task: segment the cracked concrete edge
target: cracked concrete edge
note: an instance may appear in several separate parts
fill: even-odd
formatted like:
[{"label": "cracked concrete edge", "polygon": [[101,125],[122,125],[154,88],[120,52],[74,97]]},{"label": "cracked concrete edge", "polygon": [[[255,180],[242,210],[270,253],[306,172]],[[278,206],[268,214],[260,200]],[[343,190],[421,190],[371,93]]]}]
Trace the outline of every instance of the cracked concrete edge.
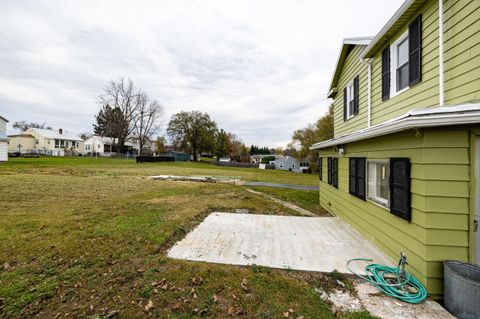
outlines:
[{"label": "cracked concrete edge", "polygon": [[257,191],[247,188],[246,190],[251,193],[258,195],[263,196],[281,205],[297,212],[304,216],[315,217],[319,217],[319,216],[307,210],[300,207],[289,202],[284,201],[270,195]]}]

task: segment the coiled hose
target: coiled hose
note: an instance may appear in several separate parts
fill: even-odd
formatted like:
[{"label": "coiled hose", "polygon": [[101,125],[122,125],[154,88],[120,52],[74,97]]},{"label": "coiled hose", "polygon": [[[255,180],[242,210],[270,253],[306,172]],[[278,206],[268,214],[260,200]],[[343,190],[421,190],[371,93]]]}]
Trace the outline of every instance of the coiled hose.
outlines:
[{"label": "coiled hose", "polygon": [[387,295],[412,304],[418,304],[427,298],[427,292],[424,286],[413,276],[409,272],[404,270],[401,266],[402,262],[406,263],[406,259],[402,260],[403,256],[401,256],[398,267],[394,267],[377,264],[368,264],[365,268],[366,276],[361,275],[353,271],[350,267],[350,263],[356,261],[372,261],[372,259],[360,258],[350,259],[347,264],[347,269],[355,275],[364,280],[371,283]]}]

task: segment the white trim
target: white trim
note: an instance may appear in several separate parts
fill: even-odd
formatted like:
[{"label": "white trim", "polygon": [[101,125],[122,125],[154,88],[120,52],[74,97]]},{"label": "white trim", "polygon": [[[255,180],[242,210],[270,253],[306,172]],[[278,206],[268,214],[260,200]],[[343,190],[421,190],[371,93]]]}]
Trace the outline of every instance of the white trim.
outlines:
[{"label": "white trim", "polygon": [[[346,121],[354,117],[355,115],[354,105],[351,114],[350,112],[350,102],[356,103],[355,102],[355,91],[354,80],[352,79],[346,86],[347,95],[345,98],[347,99],[346,104],[347,109],[346,112]],[[350,95],[350,87],[351,89],[352,96],[348,96]]]},{"label": "white trim", "polygon": [[310,148],[312,150],[330,147],[337,145],[363,140],[415,128],[444,126],[461,125],[476,124],[480,123],[480,103],[475,104],[471,103],[448,107],[439,107],[416,110],[411,111],[402,116],[376,125],[365,129],[354,132],[344,136],[313,144]]},{"label": "white trim", "polygon": [[439,45],[439,49],[438,47],[439,55],[439,105],[442,106],[444,105],[444,73],[443,42],[444,42],[443,37],[443,0],[439,0],[439,39],[438,37]]},{"label": "white trim", "polygon": [[393,26],[402,15],[406,13],[410,6],[414,4],[417,0],[406,0],[403,4],[395,13],[380,31],[367,46],[361,55],[360,58],[365,58],[366,56],[369,52],[384,36]]},{"label": "white trim", "polygon": [[[390,198],[387,199],[377,196],[378,190],[376,186],[377,176],[377,171],[373,171],[374,176],[373,177],[374,181],[370,181],[370,177],[371,173],[370,168],[370,164],[382,164],[387,166],[386,170],[385,175],[388,176],[387,182],[389,182],[388,170],[389,166],[389,161],[386,159],[367,159],[366,165],[367,171],[367,175],[366,173],[367,179],[367,189],[366,194],[367,192],[367,200],[374,202],[385,208],[389,208],[390,202]],[[374,190],[375,194],[370,194],[370,182],[374,183]],[[390,197],[390,194],[387,195]]]},{"label": "white trim", "polygon": [[[408,30],[399,37],[397,39],[390,47],[390,68],[391,66],[390,75],[390,99],[404,92],[409,89],[409,85],[401,90],[397,91],[397,77],[396,77],[398,66],[398,48],[399,44],[407,40],[407,46],[408,44],[408,38],[409,34]],[[407,55],[408,53],[408,46],[407,48]]]}]

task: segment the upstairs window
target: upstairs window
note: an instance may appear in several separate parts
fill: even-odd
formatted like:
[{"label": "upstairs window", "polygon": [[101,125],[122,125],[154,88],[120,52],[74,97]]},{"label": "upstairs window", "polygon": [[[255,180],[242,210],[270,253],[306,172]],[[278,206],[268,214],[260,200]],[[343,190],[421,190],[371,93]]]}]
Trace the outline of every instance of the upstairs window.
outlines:
[{"label": "upstairs window", "polygon": [[409,85],[409,67],[408,44],[408,34],[407,32],[394,47],[395,55],[394,53],[395,59],[395,69],[396,77],[395,75],[396,93],[408,87]]},{"label": "upstairs window", "polygon": [[421,81],[421,68],[422,64],[421,57],[422,35],[422,17],[420,14],[409,26],[408,31],[399,37],[392,45],[388,46],[383,50],[381,55],[382,59],[382,100],[384,101],[400,93]]},{"label": "upstairs window", "polygon": [[358,114],[359,110],[359,76],[356,76],[344,89],[344,122]]}]

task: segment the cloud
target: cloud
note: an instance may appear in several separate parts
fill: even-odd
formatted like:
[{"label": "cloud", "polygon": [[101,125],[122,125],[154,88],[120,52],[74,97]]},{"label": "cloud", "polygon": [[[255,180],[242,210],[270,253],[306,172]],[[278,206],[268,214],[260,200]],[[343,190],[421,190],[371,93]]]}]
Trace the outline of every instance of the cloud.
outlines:
[{"label": "cloud", "polygon": [[293,131],[314,121],[326,111],[330,101],[325,98],[342,38],[375,34],[401,4],[401,0],[376,0],[365,2],[349,0],[331,2],[299,0],[267,1],[209,0],[121,1],[92,0],[76,1],[8,0],[0,2],[0,114],[13,121],[22,120],[43,122],[75,132],[91,131],[93,116],[98,111],[97,98],[106,82],[120,76],[130,77],[137,86],[141,87],[165,106],[168,117],[181,110],[199,110],[209,113],[219,126],[238,135],[247,143],[282,147],[288,142]]}]

